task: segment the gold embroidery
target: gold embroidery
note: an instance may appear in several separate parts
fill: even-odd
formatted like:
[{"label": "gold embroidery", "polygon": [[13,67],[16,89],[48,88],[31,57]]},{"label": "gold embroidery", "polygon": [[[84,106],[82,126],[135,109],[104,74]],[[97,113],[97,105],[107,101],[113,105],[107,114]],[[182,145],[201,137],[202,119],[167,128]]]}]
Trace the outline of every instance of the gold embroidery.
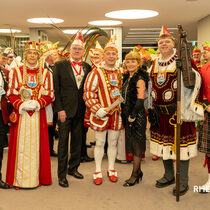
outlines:
[{"label": "gold embroidery", "polygon": [[[18,156],[18,152],[16,152],[15,164],[14,171],[14,176],[13,185],[16,186],[17,179],[16,178],[17,174],[17,170]],[[16,147],[16,151],[18,151],[19,146],[20,132],[20,123],[19,124],[18,122],[18,127],[17,138]],[[20,115],[19,118],[19,123],[20,121],[21,123],[22,117],[22,115]]]},{"label": "gold embroidery", "polygon": [[[173,100],[174,98],[174,91],[173,91],[170,89],[166,89],[162,94],[162,98],[164,102],[169,102]],[[168,100],[166,97],[166,92],[171,92],[171,96]]]}]

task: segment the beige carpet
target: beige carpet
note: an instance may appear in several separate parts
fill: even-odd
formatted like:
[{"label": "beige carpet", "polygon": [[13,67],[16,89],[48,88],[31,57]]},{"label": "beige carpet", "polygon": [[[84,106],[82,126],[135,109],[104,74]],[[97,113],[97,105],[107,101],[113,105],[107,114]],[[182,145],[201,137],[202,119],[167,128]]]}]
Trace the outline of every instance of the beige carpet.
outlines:
[{"label": "beige carpet", "polygon": [[[149,152],[149,148],[147,147],[146,158],[142,163],[142,169],[144,174],[142,182],[132,187],[128,188],[121,187],[125,179],[129,178],[132,168],[132,164],[122,164],[116,163],[116,170],[118,171],[119,179],[118,183],[111,183],[106,176],[107,164],[107,158],[105,155],[103,162],[103,184],[100,186],[95,186],[92,181],[92,173],[94,172],[95,168],[94,162],[88,163],[82,163],[78,170],[85,176],[84,180],[78,180],[69,176],[67,177],[70,184],[69,188],[62,188],[58,185],[57,174],[57,158],[51,158],[53,182],[52,186],[43,186],[33,190],[17,190],[13,189],[5,190],[0,189],[0,210],[68,210],[145,210],[143,209],[152,210],[169,210],[178,209],[191,210],[210,209],[210,194],[204,194],[194,193],[193,190],[194,185],[202,185],[207,180],[207,168],[203,168],[204,159],[204,155],[199,153],[197,157],[191,160],[189,173],[190,179],[189,183],[190,187],[189,192],[180,198],[180,202],[176,202],[175,198],[172,194],[173,185],[162,189],[155,188],[155,180],[161,177],[163,173],[162,160],[154,161],[150,160],[152,156]],[[4,154],[4,158],[2,171],[4,180],[5,176],[7,155],[7,150],[5,149]],[[93,147],[87,150],[90,156],[93,156]],[[93,138],[92,132],[89,131],[88,140],[92,140]]]}]

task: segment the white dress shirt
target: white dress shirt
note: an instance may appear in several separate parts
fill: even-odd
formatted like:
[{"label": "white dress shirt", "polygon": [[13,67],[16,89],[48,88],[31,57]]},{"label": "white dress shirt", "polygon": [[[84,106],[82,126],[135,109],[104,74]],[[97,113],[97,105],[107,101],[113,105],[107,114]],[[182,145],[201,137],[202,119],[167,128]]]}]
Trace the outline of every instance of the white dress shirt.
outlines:
[{"label": "white dress shirt", "polygon": [[[77,78],[78,78],[78,77],[76,71],[77,71],[78,72],[80,72],[80,66],[78,65],[76,65],[73,67],[72,65],[72,67],[75,78],[77,84],[78,90],[80,86],[83,78],[84,78],[84,73],[82,65],[81,67],[81,76],[80,74],[81,79],[79,82]],[[71,57],[70,60],[72,63],[75,62]],[[83,61],[81,60],[79,61],[77,62],[79,62]],[[75,72],[74,68],[75,67],[76,70]]]}]

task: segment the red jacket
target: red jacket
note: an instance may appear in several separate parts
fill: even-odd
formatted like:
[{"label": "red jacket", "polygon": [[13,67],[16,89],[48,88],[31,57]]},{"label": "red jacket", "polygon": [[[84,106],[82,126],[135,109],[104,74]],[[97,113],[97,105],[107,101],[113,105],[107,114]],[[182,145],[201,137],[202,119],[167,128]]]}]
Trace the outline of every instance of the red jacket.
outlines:
[{"label": "red jacket", "polygon": [[204,99],[205,99],[209,100],[207,101],[210,102],[210,63],[206,63],[208,64],[203,65],[200,71],[201,77],[202,75],[203,83],[203,95]]}]

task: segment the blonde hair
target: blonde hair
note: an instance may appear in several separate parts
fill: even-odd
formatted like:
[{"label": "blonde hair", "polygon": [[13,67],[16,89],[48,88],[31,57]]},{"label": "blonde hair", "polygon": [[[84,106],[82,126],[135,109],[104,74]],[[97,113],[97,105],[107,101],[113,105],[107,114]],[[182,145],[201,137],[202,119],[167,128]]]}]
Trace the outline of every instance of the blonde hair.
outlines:
[{"label": "blonde hair", "polygon": [[142,60],[140,55],[138,54],[140,53],[135,52],[131,51],[133,52],[128,52],[130,53],[126,54],[125,58],[125,62],[127,60],[137,60],[137,61],[141,67],[142,65]]}]

